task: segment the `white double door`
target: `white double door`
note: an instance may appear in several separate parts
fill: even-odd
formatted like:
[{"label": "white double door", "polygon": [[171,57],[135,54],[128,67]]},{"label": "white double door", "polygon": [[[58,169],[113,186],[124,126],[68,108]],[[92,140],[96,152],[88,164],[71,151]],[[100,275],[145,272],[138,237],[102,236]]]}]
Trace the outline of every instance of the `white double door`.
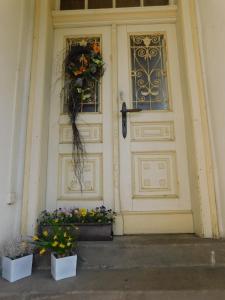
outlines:
[{"label": "white double door", "polygon": [[[46,208],[51,209],[58,207],[84,207],[91,208],[102,205],[115,210],[115,200],[119,182],[119,206],[117,202],[118,215],[123,223],[123,233],[158,233],[193,232],[193,224],[191,208],[184,122],[184,116],[179,69],[176,30],[174,25],[143,25],[117,25],[117,54],[112,47],[112,26],[81,28],[75,28],[57,29],[55,33],[54,61],[50,118],[48,168],[46,202]],[[105,62],[105,71],[94,109],[90,108],[79,114],[78,125],[85,144],[86,152],[84,168],[83,193],[74,175],[71,154],[72,133],[68,117],[64,110],[60,94],[63,83],[61,76],[63,56],[67,44],[81,40],[94,39],[100,42],[103,58]],[[128,108],[142,108],[141,112],[127,112],[126,116],[127,134],[125,139],[122,134],[122,116],[121,111],[123,101]],[[117,56],[117,65],[112,66],[112,62]]]}]

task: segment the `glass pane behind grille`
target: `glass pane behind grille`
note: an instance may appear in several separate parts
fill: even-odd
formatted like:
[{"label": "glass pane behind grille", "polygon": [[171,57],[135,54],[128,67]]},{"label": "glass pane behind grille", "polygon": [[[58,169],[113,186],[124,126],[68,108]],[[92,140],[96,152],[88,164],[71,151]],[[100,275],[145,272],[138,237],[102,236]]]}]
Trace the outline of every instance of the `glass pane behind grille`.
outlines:
[{"label": "glass pane behind grille", "polygon": [[[80,112],[99,112],[100,110],[100,97],[101,91],[99,83],[95,82],[90,82],[90,83],[89,87],[91,92],[91,96],[90,100],[82,102]],[[66,48],[68,52],[72,45],[79,43],[89,42],[91,43],[95,42],[99,44],[101,48],[101,38],[99,37],[81,37],[77,38],[68,38],[66,41]],[[63,113],[67,113],[67,99],[64,99],[63,108]]]},{"label": "glass pane behind grille", "polygon": [[163,34],[146,34],[144,35],[131,35],[130,38],[131,70],[132,94],[133,108],[139,108],[145,110],[168,110],[169,108],[168,94],[166,64],[166,53],[165,38]]}]

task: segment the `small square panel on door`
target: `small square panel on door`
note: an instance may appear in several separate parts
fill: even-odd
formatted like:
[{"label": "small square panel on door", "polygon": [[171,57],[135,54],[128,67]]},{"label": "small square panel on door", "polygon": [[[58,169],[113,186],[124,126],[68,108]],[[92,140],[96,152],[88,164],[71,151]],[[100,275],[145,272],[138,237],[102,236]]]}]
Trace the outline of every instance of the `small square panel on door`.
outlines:
[{"label": "small square panel on door", "polygon": [[132,157],[133,171],[132,169],[133,179],[132,183],[133,189],[133,193],[132,198],[136,199],[147,198],[178,198],[177,174],[177,170],[175,152],[164,152],[162,151],[154,152],[132,153]]},{"label": "small square panel on door", "polygon": [[[102,172],[102,154],[88,154],[84,162],[82,188],[83,186],[82,196],[87,200],[102,200],[102,188],[103,184],[102,179],[103,179]],[[77,179],[74,174],[74,170],[73,161],[71,155],[65,155],[60,156],[59,160],[60,160],[59,164],[60,168],[59,177],[59,195],[58,200],[67,200],[69,199],[78,200],[81,198],[80,193],[80,185]]]}]

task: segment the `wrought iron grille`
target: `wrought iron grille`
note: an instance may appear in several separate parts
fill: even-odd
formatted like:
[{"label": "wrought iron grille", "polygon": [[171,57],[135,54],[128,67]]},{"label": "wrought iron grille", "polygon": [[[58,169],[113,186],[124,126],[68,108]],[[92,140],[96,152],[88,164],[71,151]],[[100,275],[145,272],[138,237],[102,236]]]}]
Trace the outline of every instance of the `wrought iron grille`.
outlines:
[{"label": "wrought iron grille", "polygon": [[130,65],[131,71],[132,94],[133,108],[136,108],[144,110],[168,110],[169,108],[166,63],[166,40],[164,34],[144,34],[130,35],[130,36],[130,57],[131,63]]}]

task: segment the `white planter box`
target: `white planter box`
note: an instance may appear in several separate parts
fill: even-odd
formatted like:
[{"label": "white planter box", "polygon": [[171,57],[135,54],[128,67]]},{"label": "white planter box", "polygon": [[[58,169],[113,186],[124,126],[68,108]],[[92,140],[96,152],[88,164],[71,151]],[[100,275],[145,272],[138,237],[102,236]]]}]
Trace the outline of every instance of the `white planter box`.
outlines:
[{"label": "white planter box", "polygon": [[2,257],[2,277],[11,282],[18,280],[31,275],[32,270],[33,254],[29,255],[19,258],[13,260],[7,257]]},{"label": "white planter box", "polygon": [[51,254],[51,271],[52,275],[55,280],[58,280],[70,277],[76,276],[77,257],[77,255],[64,257],[62,258],[57,258],[53,255],[55,254]]}]

